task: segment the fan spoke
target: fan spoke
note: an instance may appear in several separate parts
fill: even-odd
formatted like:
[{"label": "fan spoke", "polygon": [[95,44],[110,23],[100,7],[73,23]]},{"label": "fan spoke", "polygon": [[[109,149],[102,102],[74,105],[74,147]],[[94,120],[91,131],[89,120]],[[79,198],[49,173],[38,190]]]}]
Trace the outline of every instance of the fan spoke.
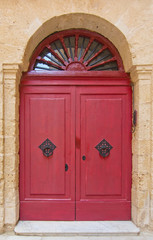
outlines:
[{"label": "fan spoke", "polygon": [[[110,52],[109,54],[101,58],[90,64],[88,65],[91,66],[92,66],[98,63],[99,62],[100,62],[109,57],[113,57],[110,55]],[[109,59],[108,58],[108,60],[109,60]]]},{"label": "fan spoke", "polygon": [[79,35],[77,34],[76,33],[75,40],[75,61],[79,60],[78,59],[77,57],[78,45]]},{"label": "fan spoke", "polygon": [[87,58],[86,61],[88,61],[93,54],[94,54],[97,49],[99,45],[99,43],[96,44],[96,45]]},{"label": "fan spoke", "polygon": [[62,66],[61,63],[60,63],[54,59],[55,58],[48,56],[46,53],[44,56],[58,65]]},{"label": "fan spoke", "polygon": [[81,59],[80,60],[82,63],[84,59],[84,58],[86,55],[90,47],[94,40],[94,38],[91,38],[86,49],[85,50]]},{"label": "fan spoke", "polygon": [[67,61],[65,57],[62,53],[61,51],[57,46],[55,42],[53,43],[56,49],[64,60],[66,62]]},{"label": "fan spoke", "polygon": [[67,57],[69,62],[73,62],[72,61],[71,57],[70,57],[67,49],[65,45],[64,40],[63,38],[60,38],[60,40],[64,49],[64,51]]},{"label": "fan spoke", "polygon": [[103,46],[97,53],[95,53],[93,57],[88,60],[89,61],[84,62],[85,65],[87,65],[92,61],[100,54],[107,48],[107,46]]},{"label": "fan spoke", "polygon": [[110,62],[116,61],[116,58],[114,57],[110,59],[102,62],[98,64],[92,66],[88,66],[87,69],[88,70],[92,70],[90,69],[95,68],[99,66],[104,65]]},{"label": "fan spoke", "polygon": [[55,57],[56,58],[64,65],[66,65],[66,61],[65,61],[51,48],[48,44],[47,48]]},{"label": "fan spoke", "polygon": [[71,53],[71,58],[74,62],[73,54],[72,51],[70,38],[68,38],[69,43],[70,55]]},{"label": "fan spoke", "polygon": [[45,64],[49,66],[53,66],[58,69],[62,69],[60,70],[66,69],[64,68],[66,67],[57,65],[50,61],[48,61],[40,57],[39,57],[36,59],[40,62]]},{"label": "fan spoke", "polygon": [[84,48],[85,37],[83,37],[81,49],[79,55],[78,60],[80,60],[82,53],[82,52]]}]

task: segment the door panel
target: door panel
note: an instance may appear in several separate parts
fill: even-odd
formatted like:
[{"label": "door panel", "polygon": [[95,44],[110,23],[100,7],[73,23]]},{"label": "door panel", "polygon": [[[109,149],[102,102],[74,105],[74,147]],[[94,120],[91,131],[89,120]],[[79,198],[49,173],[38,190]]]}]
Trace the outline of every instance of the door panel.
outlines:
[{"label": "door panel", "polygon": [[[84,173],[87,178],[83,178],[85,186],[85,191],[82,197],[91,196],[105,196],[110,195],[112,196],[121,195],[121,182],[122,177],[121,164],[121,127],[122,101],[119,96],[115,97],[102,95],[103,96],[91,96],[82,100],[82,104],[84,105],[85,117],[81,116],[84,120],[82,128],[84,132],[82,137],[82,141],[85,141],[86,163],[88,160],[88,163]],[[110,152],[110,156],[103,158],[99,153],[95,146],[104,139],[114,147]]]},{"label": "door panel", "polygon": [[[30,185],[30,195],[34,194],[61,195],[66,195],[65,189],[67,191],[66,184],[66,175],[64,169],[65,164],[66,160],[64,156],[65,156],[65,148],[64,148],[66,128],[65,121],[66,106],[65,105],[65,98],[60,98],[58,95],[54,97],[50,95],[44,97],[30,96],[29,95],[27,101],[29,101],[30,121],[29,131],[31,132],[30,139],[30,164],[29,168],[31,173]],[[56,149],[53,151],[53,155],[49,157],[45,157],[38,146],[48,138],[56,145]],[[59,119],[63,119],[60,123]]]},{"label": "door panel", "polygon": [[[74,89],[67,87],[55,88],[57,87],[43,88],[36,87],[38,88],[25,88],[21,95],[22,100],[21,105],[24,105],[24,112],[21,116],[20,122],[24,121],[25,126],[23,130],[24,132],[22,149],[24,147],[24,155],[22,155],[21,170],[20,168],[21,174],[25,176],[24,188],[21,194],[21,204],[20,219],[25,219],[27,218],[33,220],[37,219],[54,220],[58,219],[62,220],[64,219],[73,220],[75,215],[75,181],[74,183],[75,175],[74,171],[75,169],[75,158],[74,133],[75,129],[74,124],[74,101]],[[42,151],[39,147],[47,138],[56,146],[52,155],[48,157],[44,156]],[[65,171],[65,163],[72,167]]]},{"label": "door panel", "polygon": [[[77,186],[76,219],[79,220],[126,220],[130,219],[130,215],[131,207],[130,209],[131,163],[131,124],[130,117],[131,113],[130,96],[130,88],[126,87],[116,88],[89,87],[83,88],[77,88],[77,124],[76,135],[77,139],[80,139],[80,147],[77,148],[77,176]],[[110,154],[106,157],[102,157],[97,149],[95,148],[104,138],[112,147]],[[84,154],[86,158],[83,162],[82,157]]]}]

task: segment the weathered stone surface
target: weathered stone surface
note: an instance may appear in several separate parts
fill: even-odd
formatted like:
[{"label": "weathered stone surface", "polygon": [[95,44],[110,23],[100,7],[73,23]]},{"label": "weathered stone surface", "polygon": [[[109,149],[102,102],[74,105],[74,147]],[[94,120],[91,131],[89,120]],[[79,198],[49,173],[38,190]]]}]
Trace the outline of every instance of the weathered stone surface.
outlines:
[{"label": "weathered stone surface", "polygon": [[5,207],[5,224],[7,225],[14,226],[17,222],[18,217],[19,219],[19,212],[18,208],[19,210],[19,205],[15,205],[17,206],[9,207]]},{"label": "weathered stone surface", "polygon": [[145,191],[137,190],[133,188],[132,191],[132,201],[133,205],[137,207],[142,209],[143,208],[149,205],[149,196],[150,198],[149,193],[149,191],[147,190]]},{"label": "weathered stone surface", "polygon": [[140,171],[137,173],[133,172],[133,176],[132,178],[134,187],[135,185],[137,189],[138,190],[143,191],[147,191],[149,187],[150,183],[150,178],[149,180],[150,175],[146,172],[145,171],[144,173],[142,168],[140,173]]}]

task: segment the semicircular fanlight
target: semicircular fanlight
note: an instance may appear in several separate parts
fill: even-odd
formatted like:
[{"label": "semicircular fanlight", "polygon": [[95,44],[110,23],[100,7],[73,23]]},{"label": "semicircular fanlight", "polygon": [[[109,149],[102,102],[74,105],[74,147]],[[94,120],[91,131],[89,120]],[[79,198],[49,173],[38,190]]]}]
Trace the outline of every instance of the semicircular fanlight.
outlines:
[{"label": "semicircular fanlight", "polygon": [[105,43],[96,38],[91,35],[86,36],[83,32],[78,33],[73,30],[71,35],[60,35],[52,40],[44,46],[41,50],[39,54],[35,59],[33,66],[33,70],[40,71],[65,71],[63,70],[72,71],[115,71],[119,70],[119,66],[118,61],[116,57],[112,52],[109,46]]}]

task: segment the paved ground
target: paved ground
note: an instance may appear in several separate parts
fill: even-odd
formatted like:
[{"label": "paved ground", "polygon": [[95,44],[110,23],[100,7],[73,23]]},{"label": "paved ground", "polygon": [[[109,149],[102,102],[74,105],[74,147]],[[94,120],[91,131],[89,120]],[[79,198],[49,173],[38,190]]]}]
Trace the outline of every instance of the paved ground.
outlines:
[{"label": "paved ground", "polygon": [[153,232],[143,232],[138,236],[90,236],[84,237],[86,236],[81,236],[63,237],[53,237],[31,236],[17,236],[12,232],[13,233],[5,234],[0,235],[0,240],[153,240]]}]

